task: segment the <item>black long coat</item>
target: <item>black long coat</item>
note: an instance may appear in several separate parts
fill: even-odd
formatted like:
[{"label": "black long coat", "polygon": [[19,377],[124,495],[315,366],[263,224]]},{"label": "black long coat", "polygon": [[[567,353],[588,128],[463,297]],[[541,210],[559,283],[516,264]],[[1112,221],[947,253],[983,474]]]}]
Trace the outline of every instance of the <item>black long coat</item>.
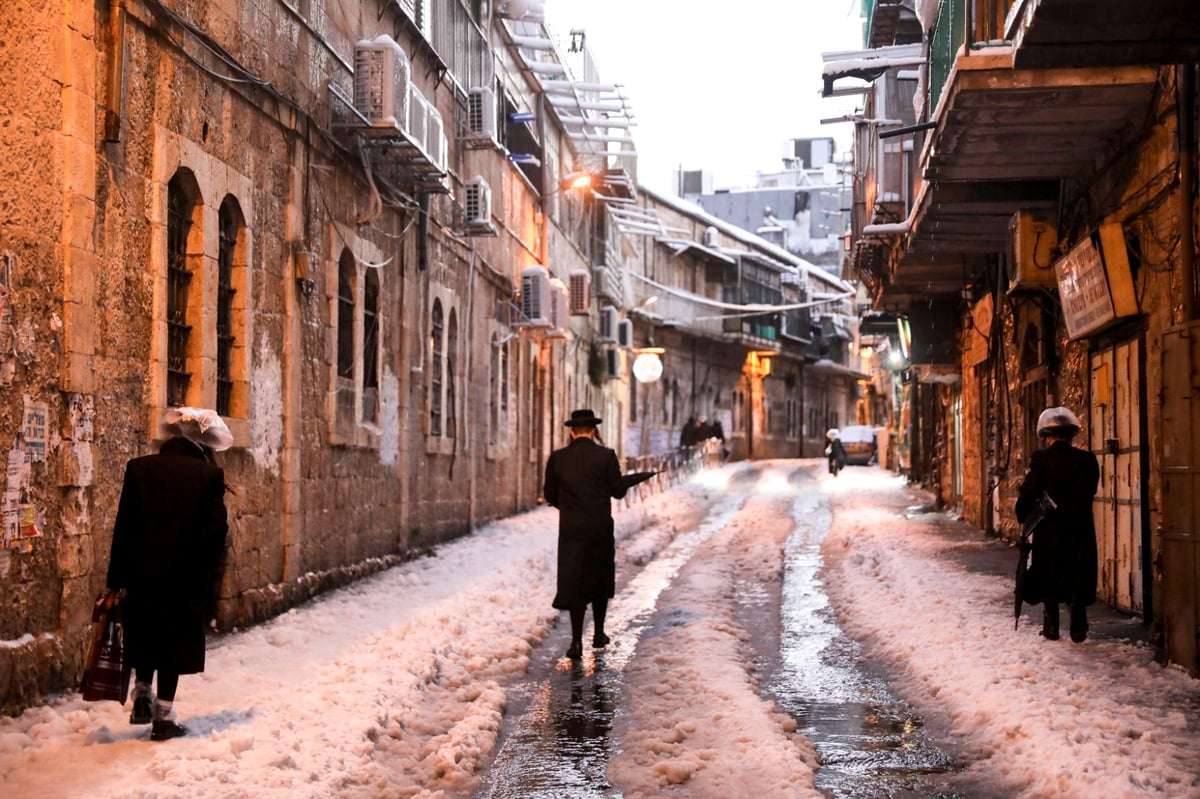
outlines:
[{"label": "black long coat", "polygon": [[1099,483],[1099,465],[1093,453],[1073,447],[1068,441],[1056,441],[1049,447],[1032,453],[1029,471],[1020,487],[1016,510],[1018,521],[1024,522],[1034,509],[1036,500],[1046,491],[1059,507],[1039,524],[1033,535],[1033,559],[1027,581],[1027,601],[1078,602],[1088,606],[1095,601],[1098,566],[1097,541],[1091,505]]},{"label": "black long coat", "polygon": [[615,596],[615,547],[610,499],[624,497],[627,489],[622,482],[619,461],[614,451],[604,447],[587,437],[580,437],[550,455],[546,467],[543,495],[549,504],[559,509],[557,589],[552,605],[558,609],[568,609]]},{"label": "black long coat", "polygon": [[147,667],[182,674],[203,672],[205,659],[205,625],[215,573],[220,562],[228,530],[223,470],[207,460],[199,447],[183,437],[166,440],[158,454],[131,459],[127,464],[114,530],[107,579],[109,589],[128,591],[123,606],[127,655],[134,668]]}]

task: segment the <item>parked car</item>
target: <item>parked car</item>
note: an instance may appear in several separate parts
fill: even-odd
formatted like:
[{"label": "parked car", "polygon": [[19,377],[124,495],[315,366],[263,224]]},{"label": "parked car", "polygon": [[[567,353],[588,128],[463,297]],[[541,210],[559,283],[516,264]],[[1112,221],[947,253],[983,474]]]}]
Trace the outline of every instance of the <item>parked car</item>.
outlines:
[{"label": "parked car", "polygon": [[840,428],[840,436],[845,452],[845,460],[846,464],[865,465],[871,465],[877,462],[878,455],[875,427],[868,425],[853,425]]}]

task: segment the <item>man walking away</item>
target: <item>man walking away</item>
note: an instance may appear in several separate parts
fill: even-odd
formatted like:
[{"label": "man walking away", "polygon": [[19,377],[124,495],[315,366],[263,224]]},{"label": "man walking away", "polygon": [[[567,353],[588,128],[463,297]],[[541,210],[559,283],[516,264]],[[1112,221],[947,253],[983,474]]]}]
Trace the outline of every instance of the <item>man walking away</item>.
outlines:
[{"label": "man walking away", "polygon": [[551,606],[569,612],[571,627],[571,643],[566,653],[567,658],[576,659],[582,657],[582,628],[587,605],[591,603],[594,623],[593,648],[604,648],[610,640],[603,630],[608,601],[615,593],[615,546],[611,499],[624,497],[626,492],[618,459],[614,451],[599,444],[595,439],[600,420],[590,409],[574,410],[565,425],[570,431],[570,443],[550,455],[546,465],[543,495],[549,504],[559,509],[559,526],[556,593]]}]

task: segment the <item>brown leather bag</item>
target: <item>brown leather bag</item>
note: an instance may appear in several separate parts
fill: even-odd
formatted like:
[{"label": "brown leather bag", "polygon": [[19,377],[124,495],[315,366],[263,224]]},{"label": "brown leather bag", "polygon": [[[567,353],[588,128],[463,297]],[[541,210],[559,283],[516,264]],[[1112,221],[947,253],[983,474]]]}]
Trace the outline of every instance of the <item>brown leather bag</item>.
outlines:
[{"label": "brown leather bag", "polygon": [[130,665],[125,662],[122,617],[119,599],[115,592],[107,591],[99,595],[94,606],[92,619],[96,626],[81,686],[82,698],[87,701],[113,700],[123,703],[128,693],[131,669]]}]

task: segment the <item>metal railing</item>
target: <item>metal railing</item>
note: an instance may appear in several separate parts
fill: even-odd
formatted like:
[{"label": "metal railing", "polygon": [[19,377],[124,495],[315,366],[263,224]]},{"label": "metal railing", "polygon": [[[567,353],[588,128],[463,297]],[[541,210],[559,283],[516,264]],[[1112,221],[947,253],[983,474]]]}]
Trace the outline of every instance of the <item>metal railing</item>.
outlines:
[{"label": "metal railing", "polygon": [[695,445],[683,447],[666,453],[625,458],[626,472],[647,471],[659,472],[653,477],[629,489],[624,499],[625,507],[644,500],[648,497],[661,492],[690,478],[701,471],[721,465],[724,442],[713,438]]}]

